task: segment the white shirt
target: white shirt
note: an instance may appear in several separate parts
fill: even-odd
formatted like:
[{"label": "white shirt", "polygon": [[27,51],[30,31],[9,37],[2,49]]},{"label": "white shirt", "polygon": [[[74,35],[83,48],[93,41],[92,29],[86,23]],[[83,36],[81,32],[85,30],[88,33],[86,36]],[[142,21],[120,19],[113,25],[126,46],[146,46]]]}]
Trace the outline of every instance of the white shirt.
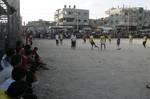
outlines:
[{"label": "white shirt", "polygon": [[57,35],[55,35],[55,39],[58,40],[59,40],[59,36]]},{"label": "white shirt", "polygon": [[11,64],[7,61],[5,60],[6,56],[5,54],[0,62],[0,66],[1,65],[3,69],[4,70],[0,71],[0,85],[2,83],[7,79],[11,77],[11,73],[13,69],[13,65],[12,67]]},{"label": "white shirt", "polygon": [[71,39],[72,41],[76,41],[76,36],[75,35],[71,35]]}]

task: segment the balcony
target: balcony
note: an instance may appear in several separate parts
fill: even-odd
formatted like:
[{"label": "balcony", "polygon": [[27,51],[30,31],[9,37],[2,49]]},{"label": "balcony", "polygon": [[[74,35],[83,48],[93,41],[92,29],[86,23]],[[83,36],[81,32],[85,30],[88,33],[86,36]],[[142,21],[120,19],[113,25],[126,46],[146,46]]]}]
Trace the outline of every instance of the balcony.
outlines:
[{"label": "balcony", "polygon": [[125,22],[121,21],[123,22],[118,22],[118,25],[127,26],[137,26],[137,23],[135,22]]}]

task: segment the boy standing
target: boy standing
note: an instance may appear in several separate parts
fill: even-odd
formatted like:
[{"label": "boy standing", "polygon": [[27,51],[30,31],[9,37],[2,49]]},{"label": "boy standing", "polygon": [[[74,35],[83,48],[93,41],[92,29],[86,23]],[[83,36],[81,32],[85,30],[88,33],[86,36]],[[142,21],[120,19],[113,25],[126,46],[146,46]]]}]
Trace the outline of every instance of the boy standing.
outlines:
[{"label": "boy standing", "polygon": [[101,47],[101,51],[103,48],[104,45],[104,50],[106,50],[106,38],[104,34],[103,33],[100,37]]},{"label": "boy standing", "polygon": [[57,47],[59,44],[59,35],[57,33],[55,36],[56,42]]},{"label": "boy standing", "polygon": [[146,47],[146,42],[147,44],[148,37],[145,35],[143,39],[143,45],[145,49]]}]

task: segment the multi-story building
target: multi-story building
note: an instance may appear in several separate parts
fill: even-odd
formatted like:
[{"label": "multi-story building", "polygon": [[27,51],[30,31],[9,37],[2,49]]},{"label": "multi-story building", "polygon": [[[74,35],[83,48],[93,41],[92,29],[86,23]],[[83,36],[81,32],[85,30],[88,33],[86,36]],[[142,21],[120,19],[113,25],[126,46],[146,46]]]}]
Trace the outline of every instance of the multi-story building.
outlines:
[{"label": "multi-story building", "polygon": [[92,29],[96,29],[101,26],[103,26],[104,27],[106,23],[106,22],[105,18],[102,18],[98,19],[90,19],[89,22],[89,27]]},{"label": "multi-story building", "polygon": [[140,7],[127,8],[121,7],[123,8],[111,8],[110,10],[106,11],[106,15],[107,14],[110,16],[106,18],[107,20],[107,24],[105,25],[110,26],[114,28],[119,27],[123,27],[127,30],[130,31],[132,31],[130,30],[135,31],[146,28],[150,28],[150,10],[146,10]]},{"label": "multi-story building", "polygon": [[70,5],[67,9],[67,7],[65,4],[64,8],[56,10],[55,17],[54,15],[55,19],[55,20],[57,24],[55,25],[60,26],[73,26],[75,30],[76,29],[79,30],[83,29],[83,28],[88,26],[89,24],[89,10],[80,9],[76,9],[76,7],[75,5],[72,9]]},{"label": "multi-story building", "polygon": [[31,32],[35,34],[33,35],[36,35],[40,33],[43,34],[48,33],[49,29],[49,26],[54,25],[54,22],[46,21],[45,21],[41,19],[37,20],[39,21],[31,21],[27,23],[26,28],[28,28],[28,32]]}]

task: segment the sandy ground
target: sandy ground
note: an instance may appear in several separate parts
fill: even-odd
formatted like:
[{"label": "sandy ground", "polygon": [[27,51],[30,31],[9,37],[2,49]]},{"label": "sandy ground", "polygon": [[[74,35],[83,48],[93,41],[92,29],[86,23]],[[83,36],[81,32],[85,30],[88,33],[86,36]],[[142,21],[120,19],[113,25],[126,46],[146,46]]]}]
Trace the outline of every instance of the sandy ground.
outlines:
[{"label": "sandy ground", "polygon": [[[142,40],[138,39],[134,40],[133,45],[129,45],[128,40],[124,39],[121,40],[121,50],[116,50],[116,39],[114,39],[110,45],[107,41],[107,50],[101,51],[97,49],[91,50],[89,42],[83,44],[82,40],[77,40],[77,46],[76,50],[70,49],[70,40],[64,40],[63,46],[55,46],[55,40],[36,40],[34,44],[40,48],[39,53],[48,65],[51,70],[45,71],[43,70],[38,72],[39,78],[39,83],[35,89],[39,99],[150,99],[150,90],[145,88],[145,86],[150,80],[150,46],[149,41],[147,48],[143,48],[142,43],[141,45]],[[99,44],[99,40],[96,40],[96,43]]]}]

